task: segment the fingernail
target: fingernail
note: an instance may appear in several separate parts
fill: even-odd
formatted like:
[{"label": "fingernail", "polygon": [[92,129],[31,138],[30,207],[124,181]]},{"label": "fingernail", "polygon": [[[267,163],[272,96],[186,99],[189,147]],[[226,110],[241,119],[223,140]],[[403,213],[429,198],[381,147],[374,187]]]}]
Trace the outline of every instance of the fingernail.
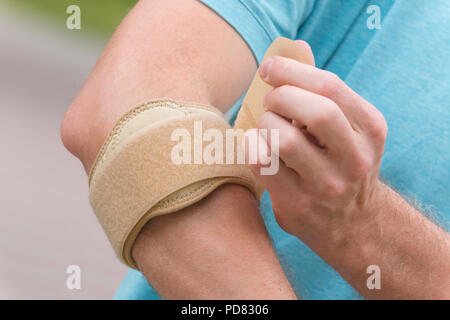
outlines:
[{"label": "fingernail", "polygon": [[264,79],[266,78],[269,73],[270,69],[273,64],[273,59],[269,58],[263,61],[260,67],[260,76]]}]

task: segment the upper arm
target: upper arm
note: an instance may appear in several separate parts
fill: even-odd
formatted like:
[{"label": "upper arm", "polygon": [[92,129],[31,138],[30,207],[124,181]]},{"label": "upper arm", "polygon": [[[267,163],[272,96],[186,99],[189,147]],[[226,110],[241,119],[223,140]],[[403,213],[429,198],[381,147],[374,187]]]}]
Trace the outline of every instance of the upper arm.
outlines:
[{"label": "upper arm", "polygon": [[101,56],[83,88],[65,115],[62,126],[62,140],[70,151],[80,158],[88,170],[104,140],[118,119],[133,106],[146,100],[159,97],[169,97],[175,99],[211,104],[224,111],[233,105],[245,91],[256,69],[256,64],[250,49],[236,31],[214,12],[200,2],[193,0],[141,0],[124,20],[115,33]]},{"label": "upper arm", "polygon": [[301,26],[313,9],[316,0],[297,0],[293,1],[279,0],[200,0],[215,11],[227,21],[245,40],[259,63],[260,62],[271,43],[278,37],[283,37],[295,39]]}]

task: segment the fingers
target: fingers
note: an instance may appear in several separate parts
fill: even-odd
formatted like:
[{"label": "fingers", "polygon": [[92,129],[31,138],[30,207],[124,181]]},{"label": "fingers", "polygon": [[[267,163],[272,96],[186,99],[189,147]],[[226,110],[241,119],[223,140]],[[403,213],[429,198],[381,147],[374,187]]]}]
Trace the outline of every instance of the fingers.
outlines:
[{"label": "fingers", "polygon": [[[261,78],[267,83],[274,87],[279,87],[285,85],[289,85],[296,86],[333,100],[341,109],[350,122],[353,128],[358,131],[362,130],[366,125],[370,126],[372,117],[376,116],[377,110],[345,84],[338,76],[328,71],[322,70],[309,65],[300,63],[294,60],[287,58],[276,56],[265,60],[261,65],[260,70]],[[265,68],[266,64],[270,67]]]},{"label": "fingers", "polygon": [[356,135],[350,124],[340,108],[331,100],[325,97],[310,92],[300,88],[288,85],[284,85],[276,88],[267,95],[264,102],[267,110],[293,120],[300,126],[306,126],[306,130],[313,135],[319,140],[319,144],[326,147],[332,153],[338,154],[344,150],[355,147]]},{"label": "fingers", "polygon": [[[326,169],[327,165],[327,161],[325,157],[317,147],[310,142],[300,130],[292,125],[289,121],[278,115],[272,112],[266,112],[260,117],[258,125],[259,129],[263,129],[267,130],[268,134],[266,141],[270,151],[279,155],[286,165],[288,167],[295,170],[302,178],[312,181],[317,177],[317,173]],[[278,132],[278,139],[274,139],[274,132]]]},{"label": "fingers", "polygon": [[[263,187],[270,193],[273,198],[280,199],[285,199],[286,195],[295,193],[300,187],[300,177],[294,170],[286,166],[283,161],[279,161],[279,162],[276,174],[269,175],[261,174],[264,165],[262,164],[267,162],[267,156],[270,152],[266,141],[259,135],[258,130],[249,130],[246,134],[245,139],[246,143],[245,144],[246,158],[249,159],[253,157],[258,157],[256,162],[248,161],[250,169]],[[249,142],[258,140],[257,144]],[[255,149],[257,145],[257,151]]]}]

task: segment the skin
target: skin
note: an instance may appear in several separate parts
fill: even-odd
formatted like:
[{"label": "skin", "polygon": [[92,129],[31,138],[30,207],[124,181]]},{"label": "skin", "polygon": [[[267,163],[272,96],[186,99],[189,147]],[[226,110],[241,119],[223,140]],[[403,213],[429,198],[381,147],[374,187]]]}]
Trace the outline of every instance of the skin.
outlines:
[{"label": "skin", "polygon": [[[124,20],[111,39],[83,88],[65,114],[61,128],[62,141],[70,152],[80,159],[86,171],[89,171],[101,146],[116,122],[124,113],[137,104],[153,98],[164,97],[213,105],[222,111],[228,110],[246,90],[256,70],[256,63],[248,47],[238,34],[221,18],[201,3],[193,0],[141,0]],[[133,248],[133,256],[145,276],[163,298],[170,299],[292,299],[296,298],[273,249],[260,215],[257,202],[246,188],[236,185],[227,185],[218,189],[197,204],[175,213],[153,219],[142,229]]]},{"label": "skin", "polygon": [[[261,163],[266,163],[271,140],[263,141],[261,150],[247,150],[259,154],[259,162],[251,168],[262,184],[269,191],[275,216],[280,226],[287,232],[298,237],[343,276],[364,297],[371,299],[450,299],[450,235],[428,220],[379,179],[379,171],[387,133],[387,123],[380,112],[356,93],[334,74],[282,57],[274,57],[264,61],[260,68],[260,74],[264,81],[275,88],[264,99],[266,111],[259,120],[258,129],[279,130],[279,145],[280,169],[276,175],[259,176]],[[366,270],[369,265],[378,265],[381,271],[381,290],[369,290],[366,282],[369,275]],[[258,134],[254,129],[248,135]]]},{"label": "skin", "polygon": [[[379,181],[378,172],[387,130],[385,121],[379,112],[350,89],[333,74],[276,57],[272,66],[263,76],[275,89],[266,97],[267,113],[260,119],[259,128],[280,129],[280,171],[278,175],[259,177],[262,184],[269,190],[277,220],[283,229],[301,239],[331,265],[366,298],[449,298],[449,237],[445,232],[426,219],[391,189]],[[144,0],[139,2],[117,30],[81,91],[66,113],[61,128],[62,139],[69,151],[79,158],[88,173],[102,144],[117,120],[134,105],[149,99],[163,96],[214,105],[224,112],[245,92],[256,69],[256,64],[250,50],[235,31],[208,8],[193,0]],[[144,227],[133,248],[133,255],[143,273],[163,298],[220,299],[291,299],[295,297],[272,248],[260,217],[256,202],[247,189],[236,185],[225,185],[198,203],[177,213],[155,218]],[[366,267],[373,264],[380,266],[382,277],[382,290],[368,290]],[[298,107],[311,105],[315,108]]]}]

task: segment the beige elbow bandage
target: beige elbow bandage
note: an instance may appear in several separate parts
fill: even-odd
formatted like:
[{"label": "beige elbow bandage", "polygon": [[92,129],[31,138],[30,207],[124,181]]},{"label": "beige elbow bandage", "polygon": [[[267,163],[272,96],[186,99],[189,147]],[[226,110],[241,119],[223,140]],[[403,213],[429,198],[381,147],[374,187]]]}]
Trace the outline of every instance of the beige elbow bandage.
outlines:
[{"label": "beige elbow bandage", "polygon": [[[142,227],[153,217],[178,211],[200,201],[220,186],[227,183],[233,183],[245,186],[259,199],[262,192],[250,170],[245,164],[227,161],[238,157],[233,153],[242,153],[241,136],[233,137],[232,149],[226,137],[231,129],[218,110],[213,107],[196,103],[175,101],[165,98],[151,101],[133,108],[122,117],[115,126],[103,145],[91,170],[89,177],[90,193],[89,197],[91,205],[107,235],[119,259],[129,266],[138,269],[132,257],[131,249]],[[256,120],[261,111],[254,111],[253,108],[262,108],[260,96],[269,88],[262,86],[257,74],[247,96],[252,100],[245,105],[245,116],[240,113],[235,125],[244,129],[255,127]],[[215,163],[205,163],[204,154],[206,147],[213,138],[203,136],[209,130],[216,137],[223,137],[218,145],[226,146],[224,154],[219,156],[219,160],[213,151]]]},{"label": "beige elbow bandage", "polygon": [[[203,134],[210,129],[220,132],[219,136],[226,138],[226,130],[231,128],[216,108],[204,105],[175,101],[168,99],[154,100],[134,108],[122,117],[111,132],[100,152],[90,174],[90,202],[118,257],[130,267],[137,268],[131,254],[131,249],[139,232],[146,222],[154,217],[178,211],[197,202],[205,197],[218,187],[226,183],[240,184],[248,188],[258,197],[260,192],[250,170],[243,164],[226,164],[226,154],[223,155],[221,164],[205,164],[202,157],[205,146]],[[183,151],[178,154],[176,146],[184,143]],[[234,143],[235,148],[242,148],[239,143]],[[220,144],[226,145],[223,139]]]}]

